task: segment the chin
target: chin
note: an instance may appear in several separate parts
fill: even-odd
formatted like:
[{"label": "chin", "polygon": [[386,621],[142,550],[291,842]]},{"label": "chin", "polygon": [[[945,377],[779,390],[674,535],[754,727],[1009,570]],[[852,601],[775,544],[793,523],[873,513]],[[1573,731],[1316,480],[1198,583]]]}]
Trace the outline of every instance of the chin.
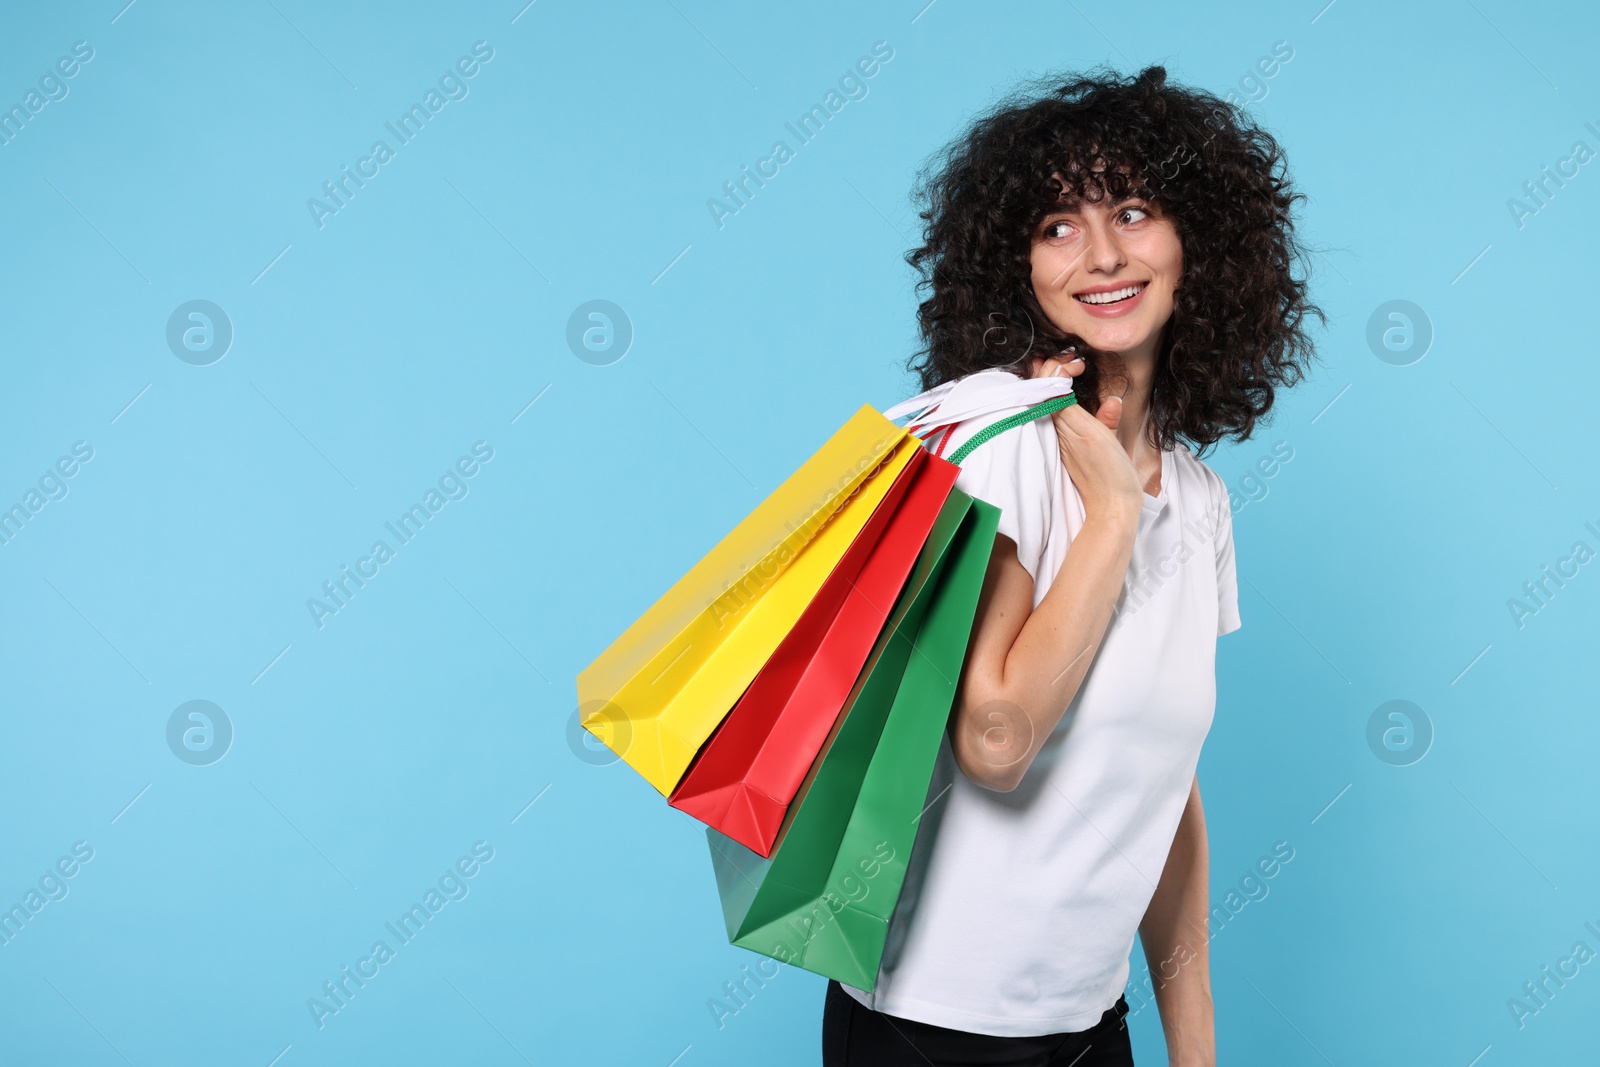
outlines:
[{"label": "chin", "polygon": [[1149,340],[1154,331],[1142,324],[1129,324],[1108,328],[1104,322],[1092,321],[1080,325],[1074,332],[1086,342],[1093,350],[1122,352],[1135,349]]}]

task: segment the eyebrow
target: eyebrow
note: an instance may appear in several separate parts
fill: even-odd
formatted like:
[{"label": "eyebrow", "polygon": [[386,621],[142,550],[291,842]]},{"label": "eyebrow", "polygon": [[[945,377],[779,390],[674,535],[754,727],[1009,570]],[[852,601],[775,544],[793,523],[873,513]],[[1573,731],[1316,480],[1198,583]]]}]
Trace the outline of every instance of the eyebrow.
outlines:
[{"label": "eyebrow", "polygon": [[[1045,208],[1040,216],[1041,220],[1059,214],[1070,214],[1079,212],[1085,202],[1083,198],[1075,198],[1071,200],[1061,200],[1055,201]],[[1114,208],[1126,203],[1137,200],[1154,207],[1157,203],[1153,198],[1130,193],[1121,197],[1110,199],[1109,206]],[[1094,203],[1105,203],[1105,198]]]}]

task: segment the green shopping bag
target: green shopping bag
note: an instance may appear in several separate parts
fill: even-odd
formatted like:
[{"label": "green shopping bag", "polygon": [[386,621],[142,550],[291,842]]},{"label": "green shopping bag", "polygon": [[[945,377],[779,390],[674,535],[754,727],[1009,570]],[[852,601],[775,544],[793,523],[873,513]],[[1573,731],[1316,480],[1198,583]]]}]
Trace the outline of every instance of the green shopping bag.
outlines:
[{"label": "green shopping bag", "polygon": [[834,729],[789,810],[770,859],[709,827],[707,833],[730,942],[870,992],[874,988],[890,917],[902,887],[934,763],[950,715],[998,525],[999,509],[953,488]]}]

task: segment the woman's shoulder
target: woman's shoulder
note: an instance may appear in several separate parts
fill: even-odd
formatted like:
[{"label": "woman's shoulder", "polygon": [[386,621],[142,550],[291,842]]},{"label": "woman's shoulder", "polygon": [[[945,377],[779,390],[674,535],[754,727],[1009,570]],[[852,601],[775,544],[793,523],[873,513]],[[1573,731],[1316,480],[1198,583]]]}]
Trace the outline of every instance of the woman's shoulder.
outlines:
[{"label": "woman's shoulder", "polygon": [[[1059,459],[1053,420],[1047,417],[1010,426],[985,437],[967,452],[960,462],[961,468],[987,479],[998,477],[1021,484],[1037,482],[1042,485],[1055,474]],[[940,442],[944,458],[950,458],[980,435],[1033,406],[1025,401],[989,409],[951,424],[948,441]]]},{"label": "woman's shoulder", "polygon": [[[1052,519],[1061,496],[1062,472],[1051,419],[1039,419],[1049,431],[1050,440],[1045,442],[1036,423],[1025,423],[986,439],[961,460],[955,483],[957,489],[1000,510],[997,532],[1015,544],[1018,561],[1036,581],[1041,573],[1041,563],[1056,524]],[[969,438],[1011,411],[972,419],[957,425],[945,457]]]},{"label": "woman's shoulder", "polygon": [[1179,470],[1188,478],[1209,482],[1213,480],[1220,481],[1220,477],[1206,462],[1201,459],[1189,444],[1183,441],[1177,441],[1172,448],[1174,460]]},{"label": "woman's shoulder", "polygon": [[1199,457],[1187,443],[1180,441],[1173,446],[1173,467],[1180,480],[1203,491],[1211,507],[1221,507],[1229,500],[1229,491],[1223,478],[1208,464]]}]

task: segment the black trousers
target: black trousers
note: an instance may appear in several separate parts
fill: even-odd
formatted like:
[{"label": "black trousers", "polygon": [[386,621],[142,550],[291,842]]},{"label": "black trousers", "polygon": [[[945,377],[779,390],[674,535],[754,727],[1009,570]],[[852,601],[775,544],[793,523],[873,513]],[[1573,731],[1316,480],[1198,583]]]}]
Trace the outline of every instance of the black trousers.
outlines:
[{"label": "black trousers", "polygon": [[822,1030],[823,1066],[833,1067],[968,1067],[1004,1065],[1008,1067],[1131,1067],[1134,1063],[1125,1017],[1129,1009],[1123,998],[1105,1012],[1100,1021],[1088,1030],[1033,1037],[1001,1037],[956,1030],[892,1016],[862,1006],[830,978],[826,992]]}]

